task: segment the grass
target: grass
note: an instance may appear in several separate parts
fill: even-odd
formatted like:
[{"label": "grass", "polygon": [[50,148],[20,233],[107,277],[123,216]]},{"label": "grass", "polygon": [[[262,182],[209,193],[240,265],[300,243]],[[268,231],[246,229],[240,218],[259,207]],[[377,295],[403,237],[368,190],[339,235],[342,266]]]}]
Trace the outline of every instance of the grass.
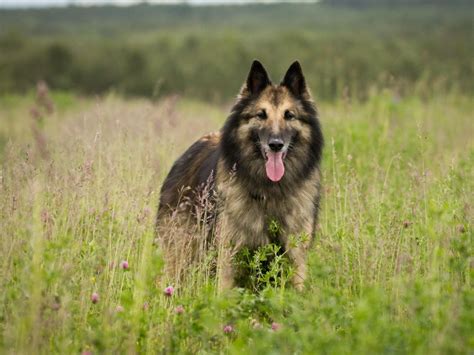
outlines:
[{"label": "grass", "polygon": [[[153,225],[161,182],[176,157],[198,136],[220,127],[229,109],[172,96],[155,104],[145,100],[125,100],[112,96],[96,99],[82,99],[63,94],[52,94],[55,110],[47,114],[44,103],[31,96],[0,98],[0,126],[1,148],[0,197],[1,264],[0,275],[0,351],[6,353],[307,353],[355,354],[389,353],[432,354],[470,354],[474,346],[474,316],[472,220],[473,216],[474,152],[472,114],[474,106],[471,98],[455,94],[401,98],[389,91],[373,92],[366,102],[339,101],[319,104],[327,144],[323,161],[324,191],[319,229],[309,260],[309,275],[305,291],[299,294],[285,283],[285,260],[276,260],[266,275],[259,266],[274,249],[261,250],[254,259],[248,260],[249,268],[259,271],[258,290],[235,290],[223,296],[217,295],[213,278],[197,274],[184,286],[162,278],[163,260],[154,238]],[[163,289],[170,284],[176,287],[172,296],[166,296]],[[96,291],[100,299],[94,304],[90,296]],[[120,266],[124,259],[130,264],[127,270]],[[36,105],[38,113],[29,112]]]}]

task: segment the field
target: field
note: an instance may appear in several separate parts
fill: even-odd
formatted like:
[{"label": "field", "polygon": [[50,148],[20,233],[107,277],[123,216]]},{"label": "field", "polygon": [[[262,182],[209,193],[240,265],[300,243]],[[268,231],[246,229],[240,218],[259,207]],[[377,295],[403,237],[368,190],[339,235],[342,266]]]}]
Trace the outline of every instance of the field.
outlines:
[{"label": "field", "polygon": [[[397,353],[468,354],[473,348],[472,236],[474,164],[473,127],[472,123],[473,101],[459,94],[435,96],[427,100],[416,97],[399,98],[391,91],[375,92],[365,103],[347,100],[319,105],[327,143],[324,158],[324,194],[319,232],[310,257],[310,275],[304,293],[298,293],[286,284],[284,260],[276,260],[268,274],[259,274],[261,261],[273,253],[270,247],[247,262],[255,272],[258,291],[236,289],[225,295],[217,295],[213,277],[201,270],[185,285],[162,279],[162,257],[154,240],[153,225],[160,184],[173,161],[199,134],[220,128],[229,108],[173,96],[154,103],[145,99],[125,100],[113,95],[94,100],[58,93],[50,95],[40,87],[39,98],[10,96],[1,100],[0,127],[10,135],[3,148],[1,178],[1,298],[0,308],[2,353],[125,353],[130,352],[173,353]],[[175,293],[166,297],[164,288],[173,285]]]},{"label": "field", "polygon": [[[474,350],[474,251],[472,222],[474,218],[474,131],[472,5],[462,1],[416,1],[416,5],[355,6],[365,1],[333,0],[329,4],[226,6],[207,7],[138,5],[129,8],[103,7],[0,11],[0,354],[226,353],[247,354],[472,354]],[[299,59],[318,105],[326,142],[323,160],[323,195],[319,225],[309,259],[309,276],[303,292],[297,292],[287,282],[292,269],[273,245],[242,257],[240,263],[253,275],[247,288],[218,295],[213,270],[217,252],[210,250],[208,259],[184,283],[164,277],[164,261],[153,230],[161,183],[174,161],[197,137],[221,127],[254,57],[262,60],[276,83],[293,59]]]}]

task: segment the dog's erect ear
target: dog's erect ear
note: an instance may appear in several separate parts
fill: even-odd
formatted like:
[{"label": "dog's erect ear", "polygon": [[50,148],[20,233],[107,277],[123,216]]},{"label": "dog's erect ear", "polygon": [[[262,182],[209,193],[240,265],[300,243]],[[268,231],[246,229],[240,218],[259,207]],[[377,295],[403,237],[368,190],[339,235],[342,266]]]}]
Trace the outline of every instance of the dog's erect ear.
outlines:
[{"label": "dog's erect ear", "polygon": [[300,97],[309,95],[305,80],[300,63],[296,61],[291,64],[291,65],[287,71],[281,84],[282,85],[287,87],[296,97]]},{"label": "dog's erect ear", "polygon": [[265,69],[261,63],[257,60],[254,60],[250,69],[247,79],[242,88],[240,94],[242,96],[248,96],[257,94],[264,90],[268,85],[271,85],[271,82]]}]

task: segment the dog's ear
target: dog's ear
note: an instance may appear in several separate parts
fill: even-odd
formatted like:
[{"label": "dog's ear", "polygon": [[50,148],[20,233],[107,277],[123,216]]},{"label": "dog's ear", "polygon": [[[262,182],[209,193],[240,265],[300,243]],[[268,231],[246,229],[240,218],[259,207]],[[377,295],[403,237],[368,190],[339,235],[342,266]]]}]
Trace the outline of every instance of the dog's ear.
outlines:
[{"label": "dog's ear", "polygon": [[269,85],[271,85],[271,82],[265,69],[261,63],[257,60],[254,60],[250,69],[247,79],[242,88],[240,92],[240,96],[243,97],[259,94],[262,91]]},{"label": "dog's ear", "polygon": [[300,63],[296,61],[291,64],[291,65],[287,71],[281,84],[289,89],[291,93],[297,97],[309,97],[309,92],[307,88],[305,80]]}]

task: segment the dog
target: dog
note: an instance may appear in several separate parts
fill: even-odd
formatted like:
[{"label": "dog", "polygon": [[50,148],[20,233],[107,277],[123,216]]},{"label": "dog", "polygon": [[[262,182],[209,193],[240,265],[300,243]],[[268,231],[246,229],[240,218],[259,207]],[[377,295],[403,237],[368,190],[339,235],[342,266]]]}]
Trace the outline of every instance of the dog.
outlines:
[{"label": "dog", "polygon": [[[321,192],[321,178],[320,165],[323,148],[323,136],[316,107],[306,83],[300,64],[297,60],[290,66],[280,84],[273,84],[262,64],[255,60],[226,121],[220,132],[208,134],[197,141],[174,163],[162,186],[157,220],[158,234],[169,234],[161,237],[166,262],[172,264],[180,260],[182,264],[190,264],[197,259],[196,250],[205,250],[212,243],[218,244],[217,270],[218,290],[225,290],[235,286],[236,273],[233,261],[238,251],[245,247],[253,250],[270,243],[277,243],[287,255],[294,267],[293,286],[299,290],[303,289],[306,275],[306,256],[314,238],[317,223]],[[180,233],[164,231],[163,226],[173,224],[181,227]],[[278,231],[270,231],[269,226],[272,222],[278,225]],[[186,248],[191,250],[187,255],[182,254]]]}]

